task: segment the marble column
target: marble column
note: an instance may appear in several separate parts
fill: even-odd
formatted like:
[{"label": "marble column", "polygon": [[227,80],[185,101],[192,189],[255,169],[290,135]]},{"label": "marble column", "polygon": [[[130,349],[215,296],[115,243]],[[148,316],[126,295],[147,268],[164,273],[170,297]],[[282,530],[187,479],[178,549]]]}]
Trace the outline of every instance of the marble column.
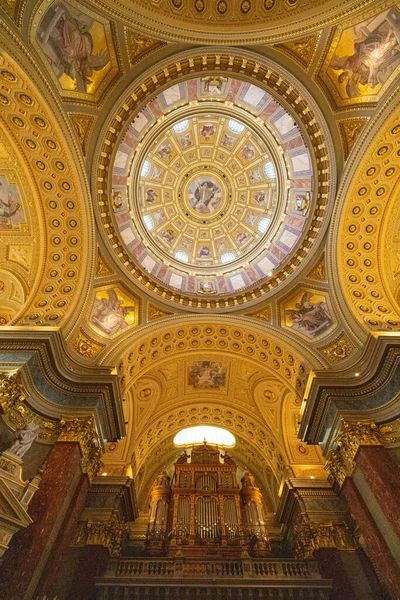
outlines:
[{"label": "marble column", "polygon": [[51,598],[55,596],[53,592],[54,588],[57,584],[58,579],[69,548],[74,538],[79,518],[81,514],[90,485],[89,478],[85,473],[79,480],[74,496],[71,501],[50,555],[35,592],[35,597],[42,598],[47,597]]},{"label": "marble column", "polygon": [[355,519],[363,538],[367,553],[374,567],[381,584],[387,591],[393,599],[400,600],[400,567],[394,558],[385,540],[377,526],[367,506],[358,490],[356,485],[350,477],[346,477],[342,487],[342,494],[345,498],[354,519]]},{"label": "marble column", "polygon": [[9,600],[27,600],[32,598],[47,561],[49,557],[73,498],[83,475],[81,468],[82,452],[79,442],[57,442],[49,454],[40,487],[30,503],[28,512],[33,521],[30,526],[14,535],[11,541],[9,549],[5,554],[0,573],[0,596]]}]

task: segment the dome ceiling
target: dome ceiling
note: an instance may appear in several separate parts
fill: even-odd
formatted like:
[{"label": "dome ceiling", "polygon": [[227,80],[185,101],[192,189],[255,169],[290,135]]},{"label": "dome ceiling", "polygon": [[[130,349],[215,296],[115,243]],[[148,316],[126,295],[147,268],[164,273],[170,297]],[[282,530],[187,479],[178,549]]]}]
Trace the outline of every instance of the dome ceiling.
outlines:
[{"label": "dome ceiling", "polygon": [[335,0],[238,0],[234,2],[227,0],[137,0],[133,3],[126,0],[102,0],[102,9],[131,25],[133,24],[147,33],[168,39],[181,41],[213,44],[258,43],[279,39],[283,36],[294,36],[310,30],[310,28],[325,25],[344,15],[348,16],[365,5],[371,4],[373,0],[343,0],[339,2]]},{"label": "dome ceiling", "polygon": [[223,296],[248,289],[273,276],[276,270],[288,260],[303,239],[307,224],[312,220],[316,186],[312,157],[297,120],[267,92],[256,85],[224,77],[206,77],[187,81],[170,87],[148,103],[131,123],[116,153],[113,166],[111,202],[116,225],[122,242],[134,263],[155,281],[190,296]]}]

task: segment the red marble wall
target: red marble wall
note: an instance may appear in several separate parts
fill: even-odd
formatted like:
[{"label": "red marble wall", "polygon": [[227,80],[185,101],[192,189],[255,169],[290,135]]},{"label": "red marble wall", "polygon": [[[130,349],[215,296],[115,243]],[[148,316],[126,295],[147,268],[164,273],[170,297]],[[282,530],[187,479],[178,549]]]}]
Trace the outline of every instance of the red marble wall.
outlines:
[{"label": "red marble wall", "polygon": [[356,456],[355,461],[371,491],[374,495],[388,521],[396,533],[400,541],[400,521],[398,512],[400,505],[400,470],[398,466],[391,456],[384,447],[378,446],[360,446]]},{"label": "red marble wall", "polygon": [[58,580],[65,557],[69,547],[73,541],[76,531],[78,521],[83,508],[89,487],[89,480],[87,475],[83,475],[78,484],[76,491],[63,522],[50,556],[47,562],[35,592],[35,597],[42,597],[47,596],[52,598],[56,595],[54,588]]},{"label": "red marble wall", "polygon": [[381,584],[394,600],[400,600],[400,569],[393,557],[383,537],[375,523],[372,516],[352,479],[348,477],[345,481],[342,488],[342,492],[348,502],[349,508],[364,538],[368,555],[373,565],[379,580]]},{"label": "red marble wall", "polygon": [[28,512],[33,520],[33,524],[15,534],[5,555],[0,571],[0,597],[9,600],[30,600],[33,596],[34,591],[50,554],[66,513],[82,476],[80,465],[82,455],[78,442],[60,442],[55,444],[48,456],[47,466],[43,475],[40,487],[30,503]]}]

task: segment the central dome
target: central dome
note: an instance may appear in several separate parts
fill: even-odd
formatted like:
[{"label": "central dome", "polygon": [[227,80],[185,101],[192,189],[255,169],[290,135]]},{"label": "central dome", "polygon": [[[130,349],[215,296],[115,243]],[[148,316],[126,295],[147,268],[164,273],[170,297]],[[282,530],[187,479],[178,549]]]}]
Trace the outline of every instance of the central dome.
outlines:
[{"label": "central dome", "polygon": [[[185,80],[166,88],[148,100],[126,125],[122,139],[113,154],[110,197],[114,220],[109,226],[118,230],[118,239],[109,231],[108,236],[124,265],[135,278],[168,300],[174,298],[186,306],[231,305],[237,296],[253,301],[282,282],[302,262],[318,230],[322,216],[313,214],[317,207],[316,188],[321,206],[325,204],[325,189],[314,176],[314,161],[299,123],[299,116],[290,112],[267,91],[256,84],[217,74]],[[323,146],[319,145],[318,165],[324,169]],[[306,240],[311,221],[313,229]],[[308,117],[308,109],[300,112]],[[284,270],[289,260],[293,263]]]},{"label": "central dome", "polygon": [[173,263],[192,265],[197,272],[212,274],[228,264],[248,256],[257,245],[265,243],[276,213],[278,198],[277,166],[265,140],[254,130],[240,121],[211,113],[201,114],[173,123],[154,140],[144,155],[139,167],[138,189],[133,194],[138,200],[146,236],[161,259],[166,258]]}]

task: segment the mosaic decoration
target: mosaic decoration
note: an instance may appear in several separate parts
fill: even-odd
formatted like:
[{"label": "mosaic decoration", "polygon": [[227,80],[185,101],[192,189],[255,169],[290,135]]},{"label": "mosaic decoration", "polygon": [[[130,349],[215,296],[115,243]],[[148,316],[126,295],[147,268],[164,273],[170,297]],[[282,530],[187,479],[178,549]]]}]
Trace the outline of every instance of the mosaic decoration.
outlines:
[{"label": "mosaic decoration", "polygon": [[309,338],[314,339],[319,337],[327,331],[333,324],[333,319],[331,315],[326,296],[317,292],[307,291],[301,291],[289,302],[284,305],[285,326]]},{"label": "mosaic decoration", "polygon": [[376,16],[339,31],[332,43],[328,56],[322,71],[325,82],[339,103],[350,103],[356,101],[376,101],[376,97],[387,83],[392,79],[400,64],[400,10],[395,6],[380,13]]},{"label": "mosaic decoration", "polygon": [[90,317],[90,322],[103,334],[111,336],[118,333],[127,327],[137,322],[137,303],[130,298],[118,288],[109,288],[95,292],[95,298]]},{"label": "mosaic decoration", "polygon": [[36,39],[62,89],[68,91],[91,95],[95,93],[113,67],[111,57],[114,53],[109,26],[108,22],[101,21],[82,9],[82,5],[76,5],[60,1],[50,6],[41,20],[36,33]]},{"label": "mosaic decoration", "polygon": [[212,361],[198,361],[191,366],[189,372],[188,381],[189,385],[193,385],[194,388],[199,388],[204,389],[225,387],[226,369],[220,362]]}]

